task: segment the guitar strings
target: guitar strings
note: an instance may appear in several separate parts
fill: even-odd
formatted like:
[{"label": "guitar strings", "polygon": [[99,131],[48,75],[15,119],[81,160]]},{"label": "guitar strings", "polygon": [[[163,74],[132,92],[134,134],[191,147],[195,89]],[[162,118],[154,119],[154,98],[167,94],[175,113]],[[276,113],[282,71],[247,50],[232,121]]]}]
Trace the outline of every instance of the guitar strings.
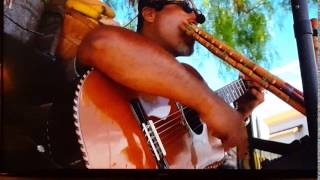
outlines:
[{"label": "guitar strings", "polygon": [[161,140],[163,138],[164,139],[174,132],[180,131],[179,130],[184,128],[180,126],[175,126],[179,124],[179,123],[174,124],[176,125],[169,127],[171,128],[175,128],[177,131],[168,131],[170,132],[166,131],[169,133],[162,134],[165,132],[163,132],[160,134],[159,135],[161,136]]},{"label": "guitar strings", "polygon": [[[241,79],[234,81],[233,83],[237,84],[235,86],[238,87],[234,89],[239,90],[239,94],[243,94],[246,90],[246,86],[243,84],[246,82]],[[155,123],[154,121],[154,125],[158,124],[159,123],[163,120],[165,120],[170,117],[174,115],[176,115],[176,114],[181,112],[181,110],[184,110],[189,107],[185,106],[183,108],[170,114],[167,116],[158,120]],[[225,88],[226,88],[230,86],[230,84],[224,87]],[[227,102],[229,101],[225,99],[226,103]],[[218,89],[217,92],[219,91]],[[233,86],[235,85],[231,85]]]},{"label": "guitar strings", "polygon": [[[167,121],[163,121],[166,120],[168,118],[173,116],[174,113],[175,115],[179,112],[181,113],[181,111],[176,111],[175,112],[167,116],[168,117],[164,119],[164,118],[158,120],[153,124],[156,125],[161,122],[165,122],[164,123],[157,127],[156,126],[156,130],[158,130],[164,126],[167,125],[172,122],[182,117],[179,116],[174,118],[173,118]],[[190,109],[185,112],[187,112],[191,111],[191,109]],[[188,107],[185,107],[181,109],[185,109]]]},{"label": "guitar strings", "polygon": [[[186,129],[182,126],[176,126],[182,123],[181,121],[178,121],[165,129],[161,131],[159,131],[159,135],[163,143],[169,143],[167,142],[171,140],[169,139],[170,140],[165,139],[168,137],[172,139],[173,139],[172,136],[168,136],[171,134],[174,132],[175,132],[175,134],[179,133],[181,129]],[[181,119],[181,116],[180,116],[169,120],[170,121],[165,121],[165,123],[157,127],[156,128],[157,131],[164,126],[169,124],[174,121],[178,119]],[[193,130],[194,131],[199,129],[202,125],[201,123],[191,130]],[[175,112],[167,116],[168,117],[172,117],[173,114],[178,114],[176,113],[181,111],[175,111]],[[189,109],[184,112],[189,112],[193,110],[191,109]],[[181,109],[185,109],[189,107],[184,107]],[[174,128],[176,128],[176,131],[173,131]],[[161,120],[157,120],[157,122],[159,121]],[[169,130],[169,133],[165,133],[168,132]],[[182,132],[184,133],[183,130]],[[193,117],[195,117],[194,115]]]},{"label": "guitar strings", "polygon": [[176,122],[172,125],[168,127],[162,131],[161,130],[158,134],[160,135],[166,132],[176,126],[180,124],[179,120],[178,122]]},{"label": "guitar strings", "polygon": [[[175,131],[170,131],[170,132],[165,134],[161,136],[159,135],[160,138],[163,144],[169,145],[169,144],[174,141],[171,140],[174,140],[176,136],[180,136],[186,133],[187,131],[186,129],[181,126],[176,126]],[[155,138],[154,136],[153,138]],[[149,140],[148,141],[149,143]]]},{"label": "guitar strings", "polygon": [[[168,127],[162,131],[159,132],[159,136],[163,135],[163,133],[170,131],[169,133],[164,134],[165,137],[161,136],[162,141],[164,141],[166,137],[172,137],[168,135],[174,132],[177,132],[174,134],[176,134],[180,131],[178,130],[184,129],[183,126],[176,126],[181,123],[183,122],[179,121],[178,121],[172,125]],[[179,110],[174,112],[163,118],[159,119],[154,122],[154,126],[155,125],[159,123],[162,122],[168,118],[173,116],[179,113],[183,113],[183,110],[187,109],[189,107],[184,106]],[[179,116],[169,120],[157,127],[156,126],[156,130],[161,130],[159,129],[165,126],[178,119],[181,119],[181,116]],[[200,128],[202,124],[200,122],[200,124],[196,126],[193,130],[196,130]],[[238,83],[240,82],[240,88],[243,88],[239,79],[237,82]],[[176,127],[177,127],[176,131],[171,131],[171,130]],[[189,109],[185,112],[189,112],[193,109]],[[244,89],[240,89],[243,91],[244,91]]]},{"label": "guitar strings", "polygon": [[[183,123],[180,121],[178,121],[172,125],[161,131],[158,132],[159,136],[164,133],[168,131],[172,130],[172,128],[173,128],[179,124]],[[159,130],[162,126],[163,128],[163,125],[166,125],[178,119],[181,119],[180,115],[179,117],[174,118],[168,121],[168,123],[165,123],[162,125],[158,127],[156,127],[156,130]],[[196,130],[201,127],[202,124],[200,124],[193,129],[194,130]],[[190,109],[185,112],[189,112],[192,110]],[[184,127],[181,126],[177,126],[182,128]]]},{"label": "guitar strings", "polygon": [[[186,133],[187,131],[188,130],[182,127],[184,126],[176,126],[176,128],[173,132],[172,128],[173,129],[175,125],[173,126],[172,126],[166,131],[170,131],[169,132],[164,134],[165,135],[161,135],[159,134],[161,140],[163,144],[169,145],[172,141],[173,140],[175,139],[175,136],[180,136]],[[199,124],[198,126],[193,129],[194,130],[196,130],[201,127],[202,124]],[[178,124],[180,123],[176,123],[176,125]],[[163,131],[162,134],[164,133]],[[173,134],[172,136],[170,135]]]},{"label": "guitar strings", "polygon": [[[172,130],[174,127],[182,123],[180,122],[182,121],[177,121],[177,122],[163,130],[164,131],[161,131],[158,133],[160,137],[163,133],[165,133]],[[197,125],[194,129],[193,127],[193,130],[196,130],[200,128],[202,124]],[[177,127],[183,128],[183,126],[179,126]],[[176,119],[178,119],[177,117]]]},{"label": "guitar strings", "polygon": [[[164,130],[158,133],[160,134],[158,134],[160,138],[163,142],[168,138],[166,137],[171,137],[173,136],[168,136],[173,133],[174,133],[174,137],[177,133],[181,132],[180,130],[186,129],[182,126],[180,126],[178,125],[182,122],[181,121],[177,121],[179,122],[176,122],[170,126],[168,127]],[[183,130],[182,132],[184,133]]]},{"label": "guitar strings", "polygon": [[183,108],[174,112],[163,118],[159,119],[155,122],[154,121],[154,125],[155,125],[163,121],[163,120],[167,120],[166,119],[171,117],[179,113],[181,113],[181,110],[184,110],[188,108],[189,107],[184,106]]},{"label": "guitar strings", "polygon": [[[171,126],[165,131],[169,133],[162,134],[165,132],[161,132],[161,136],[159,133],[160,138],[163,143],[168,145],[173,139],[175,139],[174,137],[178,135],[180,136],[186,133],[187,131],[187,129],[182,126],[175,126],[181,123],[179,122],[176,123],[172,126]],[[193,129],[194,130],[196,130],[201,127],[202,124],[199,124],[198,126]],[[175,129],[175,130],[172,129],[176,128]],[[172,136],[170,135],[173,134]]]},{"label": "guitar strings", "polygon": [[181,127],[182,126],[178,126],[178,127],[175,131],[171,131],[168,133],[164,135],[165,136],[161,138],[161,139],[164,145],[165,144],[167,147],[170,143],[175,142],[177,141],[173,141],[177,139],[176,137],[179,137],[185,134],[187,131],[186,129]]},{"label": "guitar strings", "polygon": [[[165,120],[158,120],[153,124],[155,125],[160,124],[158,123],[162,122],[164,123],[155,128],[157,129],[157,130],[167,125],[168,124],[169,124],[173,121],[181,117],[179,116],[168,120],[167,119]],[[166,117],[168,117],[168,118],[173,116],[171,115]],[[178,113],[177,115],[179,115]]]}]

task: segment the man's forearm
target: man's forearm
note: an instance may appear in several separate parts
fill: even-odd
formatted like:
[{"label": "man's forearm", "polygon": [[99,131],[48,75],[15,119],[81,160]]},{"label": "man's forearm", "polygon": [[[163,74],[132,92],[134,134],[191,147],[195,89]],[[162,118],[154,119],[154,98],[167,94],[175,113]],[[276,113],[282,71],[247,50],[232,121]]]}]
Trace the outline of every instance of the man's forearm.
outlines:
[{"label": "man's forearm", "polygon": [[[163,96],[174,99],[200,111],[208,111],[201,106],[216,106],[212,99],[212,93],[208,86],[200,80],[196,78],[183,67],[172,55],[156,44],[144,38],[136,33],[126,30],[114,27],[105,27],[97,29],[89,34],[85,39],[79,50],[78,57],[85,63],[93,66],[117,82],[137,91]],[[199,105],[201,104],[208,104],[206,105]]]},{"label": "man's forearm", "polygon": [[84,39],[82,44],[79,49],[78,57],[83,63],[93,66],[115,81],[134,90],[150,94],[162,96],[178,101],[194,109],[199,112],[200,116],[206,123],[213,135],[221,139],[225,149],[236,146],[239,148],[239,154],[244,154],[247,146],[246,128],[242,126],[243,116],[239,113],[231,108],[221,99],[201,80],[188,71],[170,54],[165,50],[156,44],[131,31],[113,27],[103,27],[93,31]]}]

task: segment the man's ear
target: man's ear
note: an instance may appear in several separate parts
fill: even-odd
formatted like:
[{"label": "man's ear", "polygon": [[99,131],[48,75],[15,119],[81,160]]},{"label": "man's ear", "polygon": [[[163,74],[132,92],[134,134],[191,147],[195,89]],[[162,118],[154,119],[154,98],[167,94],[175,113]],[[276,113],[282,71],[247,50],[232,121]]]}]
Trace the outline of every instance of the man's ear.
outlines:
[{"label": "man's ear", "polygon": [[142,11],[142,15],[144,19],[144,21],[150,23],[154,22],[156,14],[156,10],[154,8],[148,7],[144,7]]}]

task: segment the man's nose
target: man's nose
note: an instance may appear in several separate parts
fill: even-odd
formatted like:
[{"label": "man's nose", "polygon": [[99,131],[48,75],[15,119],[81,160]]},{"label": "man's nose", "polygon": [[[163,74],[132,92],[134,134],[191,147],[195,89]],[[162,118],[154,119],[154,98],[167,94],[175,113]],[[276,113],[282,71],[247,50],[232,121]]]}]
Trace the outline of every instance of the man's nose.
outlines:
[{"label": "man's nose", "polygon": [[190,14],[189,12],[190,17],[189,18],[193,23],[198,24],[197,19],[196,21],[197,17],[196,12],[193,10]]}]

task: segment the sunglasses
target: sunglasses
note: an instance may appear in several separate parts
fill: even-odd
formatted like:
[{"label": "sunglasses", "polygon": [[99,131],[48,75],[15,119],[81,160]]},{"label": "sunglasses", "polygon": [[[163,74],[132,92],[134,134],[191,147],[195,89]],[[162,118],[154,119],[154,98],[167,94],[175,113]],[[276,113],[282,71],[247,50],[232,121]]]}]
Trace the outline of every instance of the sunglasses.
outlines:
[{"label": "sunglasses", "polygon": [[193,5],[193,3],[192,2],[187,0],[185,1],[177,1],[171,0],[173,1],[166,1],[163,3],[164,5],[171,4],[175,4],[181,7],[185,12],[190,13],[196,9]]},{"label": "sunglasses", "polygon": [[205,22],[205,17],[201,12],[200,10],[196,9],[195,5],[194,4],[191,0],[169,0],[165,1],[154,1],[147,5],[154,8],[157,10],[161,10],[165,5],[170,4],[175,4],[181,7],[186,13],[190,13],[195,12],[196,16],[196,21],[201,24]]}]

